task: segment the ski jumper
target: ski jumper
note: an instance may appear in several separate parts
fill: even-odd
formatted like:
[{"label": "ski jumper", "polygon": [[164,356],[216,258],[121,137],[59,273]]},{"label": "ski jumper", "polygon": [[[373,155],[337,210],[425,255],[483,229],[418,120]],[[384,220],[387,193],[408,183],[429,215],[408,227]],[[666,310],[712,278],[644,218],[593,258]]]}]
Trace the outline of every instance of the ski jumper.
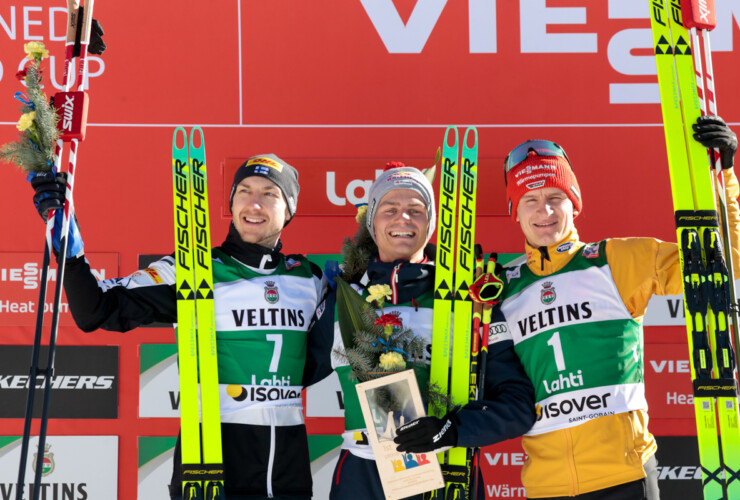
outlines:
[{"label": "ski jumper", "polygon": [[[583,245],[575,228],[566,239],[551,247],[534,248],[526,244],[527,263],[505,270],[503,311],[509,325],[508,333],[535,388],[538,420],[521,441],[528,457],[522,472],[522,482],[529,498],[578,495],[645,478],[643,466],[657,450],[655,438],[648,430],[647,404],[645,400],[642,320],[652,295],[675,295],[683,292],[677,244],[650,238],[619,238]],[[740,222],[736,198],[739,192],[737,180],[731,170],[724,173],[728,194],[728,212],[732,228],[733,256],[737,274]]]},{"label": "ski jumper", "polygon": [[[326,287],[320,269],[299,255],[286,255],[274,250],[242,242],[232,225],[224,245],[213,249],[214,296],[226,498],[264,497],[309,499],[313,493],[306,430],[303,419],[301,393],[303,386],[315,381],[317,373],[330,371],[329,365],[320,369],[317,354],[328,350],[330,345],[318,346],[316,341],[327,336],[309,333],[316,307],[324,297]],[[89,332],[99,328],[115,331],[125,331],[154,322],[176,322],[175,261],[170,255],[126,277],[96,282],[84,258],[68,259],[64,283],[73,317],[83,331]],[[181,495],[180,446],[179,439],[175,450],[173,478],[170,489],[173,498]]]},{"label": "ski jumper", "polygon": [[[533,389],[514,351],[512,341],[500,338],[492,338],[489,347],[484,400],[469,402],[458,414],[458,447],[483,446],[521,435],[530,428],[535,418]],[[334,356],[332,362],[342,386],[345,412],[345,429],[342,447],[332,481],[330,499],[335,500],[358,500],[384,498],[384,496],[355,388],[357,381],[351,377],[351,369],[344,360]],[[399,260],[390,264],[372,260],[361,282],[354,286],[361,292],[371,285],[395,283],[393,296],[384,306],[385,313],[399,313],[403,324],[425,339],[426,345],[423,361],[427,368],[425,378],[418,381],[423,392],[428,384],[428,369],[431,357],[434,275],[434,264],[430,262],[417,264]],[[334,323],[334,349],[343,348],[342,337],[334,317],[327,313],[319,320]],[[494,309],[490,331],[497,331],[506,325],[498,309]],[[336,295],[330,291],[326,310],[334,311]],[[428,260],[436,254],[434,245],[427,245],[424,252]],[[485,489],[481,485],[479,494]]]}]

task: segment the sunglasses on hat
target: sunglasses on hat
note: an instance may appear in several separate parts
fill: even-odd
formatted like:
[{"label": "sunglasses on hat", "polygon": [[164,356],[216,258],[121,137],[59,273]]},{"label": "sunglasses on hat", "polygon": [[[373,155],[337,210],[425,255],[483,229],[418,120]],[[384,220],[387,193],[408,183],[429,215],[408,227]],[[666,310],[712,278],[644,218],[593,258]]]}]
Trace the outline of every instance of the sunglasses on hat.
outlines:
[{"label": "sunglasses on hat", "polygon": [[526,159],[529,153],[533,151],[540,156],[552,156],[565,158],[572,170],[572,165],[567,155],[562,147],[556,143],[548,140],[528,140],[514,148],[507,156],[505,160],[505,182],[507,173]]}]

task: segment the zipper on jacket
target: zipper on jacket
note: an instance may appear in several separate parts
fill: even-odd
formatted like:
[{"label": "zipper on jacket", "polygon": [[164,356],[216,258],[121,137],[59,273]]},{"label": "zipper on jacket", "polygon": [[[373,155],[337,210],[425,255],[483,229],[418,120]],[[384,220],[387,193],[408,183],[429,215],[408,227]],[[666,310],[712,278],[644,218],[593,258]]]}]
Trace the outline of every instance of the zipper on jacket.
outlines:
[{"label": "zipper on jacket", "polygon": [[395,266],[392,272],[391,277],[390,284],[392,292],[392,304],[398,304],[397,290],[398,276],[399,270],[403,263],[399,263],[399,264]]},{"label": "zipper on jacket", "polygon": [[549,254],[548,248],[546,246],[542,246],[537,249],[540,253],[541,265],[541,271],[544,271],[544,264],[545,260],[550,261],[551,261]]},{"label": "zipper on jacket", "polygon": [[566,447],[565,454],[568,464],[571,480],[571,496],[575,496],[580,493],[578,483],[577,472],[575,468],[575,458],[573,452],[572,439],[570,430],[566,428],[563,430]]},{"label": "zipper on jacket", "polygon": [[268,458],[267,476],[266,479],[267,498],[272,498],[274,497],[272,485],[272,479],[275,454],[275,439],[276,429],[275,416],[274,412],[275,408],[268,408],[270,416],[270,446]]}]

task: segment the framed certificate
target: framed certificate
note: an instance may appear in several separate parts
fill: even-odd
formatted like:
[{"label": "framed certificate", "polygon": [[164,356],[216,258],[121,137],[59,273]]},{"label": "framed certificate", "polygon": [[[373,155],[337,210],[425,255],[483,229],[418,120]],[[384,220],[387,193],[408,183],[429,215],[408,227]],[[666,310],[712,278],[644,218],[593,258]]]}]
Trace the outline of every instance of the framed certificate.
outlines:
[{"label": "framed certificate", "polygon": [[386,500],[396,500],[444,487],[444,481],[436,454],[432,453],[404,453],[396,451],[396,445],[393,441],[396,428],[415,419],[426,416],[420,393],[413,370],[408,370],[355,385],[368,431],[368,438],[373,449]]}]

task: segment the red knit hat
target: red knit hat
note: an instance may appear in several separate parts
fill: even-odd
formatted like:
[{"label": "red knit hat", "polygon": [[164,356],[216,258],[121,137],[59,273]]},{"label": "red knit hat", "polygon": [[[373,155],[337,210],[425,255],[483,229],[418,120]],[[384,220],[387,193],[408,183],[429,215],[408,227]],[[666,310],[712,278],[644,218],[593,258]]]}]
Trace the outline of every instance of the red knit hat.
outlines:
[{"label": "red knit hat", "polygon": [[507,194],[509,211],[515,221],[518,204],[521,197],[530,191],[548,187],[558,188],[564,191],[573,204],[574,208],[574,218],[582,211],[582,200],[579,186],[570,164],[565,157],[557,156],[541,156],[532,150],[523,161],[506,173]]}]

